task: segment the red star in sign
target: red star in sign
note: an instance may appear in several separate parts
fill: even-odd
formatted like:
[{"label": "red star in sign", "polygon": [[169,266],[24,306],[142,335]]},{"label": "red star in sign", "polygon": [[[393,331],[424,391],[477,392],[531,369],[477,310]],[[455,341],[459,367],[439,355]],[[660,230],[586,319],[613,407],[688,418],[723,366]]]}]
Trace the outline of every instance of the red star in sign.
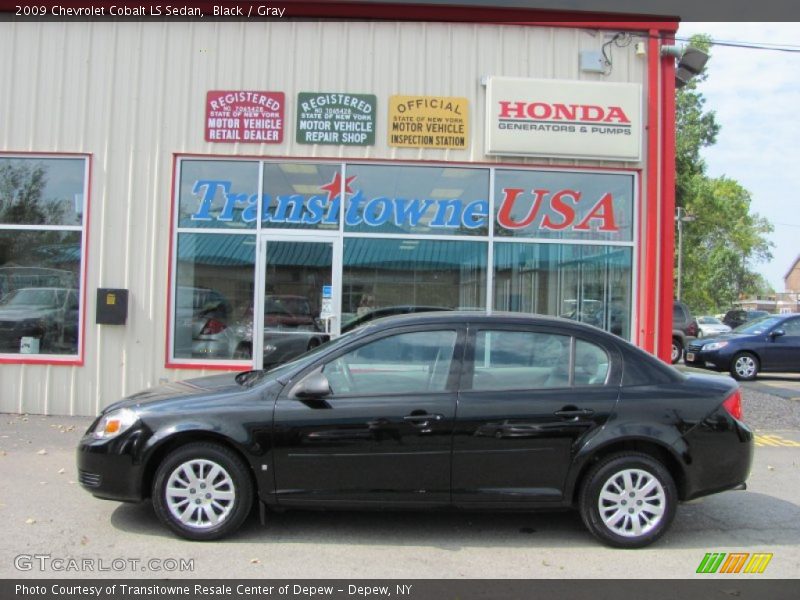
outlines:
[{"label": "red star in sign", "polygon": [[[332,181],[326,185],[320,187],[321,190],[328,190],[328,200],[332,200],[341,194],[342,181],[341,172],[337,171]],[[346,178],[344,185],[345,185],[345,194],[353,193],[350,183],[357,177],[355,175],[350,177]]]}]

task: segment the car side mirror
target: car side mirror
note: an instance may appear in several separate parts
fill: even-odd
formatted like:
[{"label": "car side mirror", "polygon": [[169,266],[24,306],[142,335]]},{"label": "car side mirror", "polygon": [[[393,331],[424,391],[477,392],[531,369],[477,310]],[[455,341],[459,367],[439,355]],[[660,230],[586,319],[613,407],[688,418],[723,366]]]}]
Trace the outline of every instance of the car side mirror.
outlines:
[{"label": "car side mirror", "polygon": [[769,336],[774,339],[774,338],[784,336],[785,334],[785,330],[781,329],[777,329],[770,332]]},{"label": "car side mirror", "polygon": [[302,380],[297,384],[292,392],[293,397],[301,399],[313,399],[322,398],[330,395],[332,390],[328,379],[321,371],[316,371]]}]

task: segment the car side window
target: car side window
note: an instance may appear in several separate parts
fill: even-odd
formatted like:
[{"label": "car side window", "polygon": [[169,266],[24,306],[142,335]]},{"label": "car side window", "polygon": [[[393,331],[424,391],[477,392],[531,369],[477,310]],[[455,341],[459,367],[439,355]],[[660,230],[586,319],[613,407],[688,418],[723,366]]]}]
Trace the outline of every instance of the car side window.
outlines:
[{"label": "car side window", "polygon": [[583,340],[577,340],[575,348],[575,368],[574,381],[575,385],[602,385],[606,383],[610,368],[609,357],[605,350],[594,344]]},{"label": "car side window", "polygon": [[366,344],[333,360],[324,367],[323,372],[328,379],[334,396],[353,395],[378,395],[441,392],[445,391],[452,363],[457,335],[455,330],[412,332],[388,336]]},{"label": "car side window", "polygon": [[785,322],[782,328],[787,336],[800,336],[800,319],[792,319]]},{"label": "car side window", "polygon": [[563,335],[518,331],[496,330],[483,330],[477,332],[475,344],[474,369],[472,389],[478,391],[490,391],[523,389],[564,387],[570,385],[570,357],[571,337]]}]

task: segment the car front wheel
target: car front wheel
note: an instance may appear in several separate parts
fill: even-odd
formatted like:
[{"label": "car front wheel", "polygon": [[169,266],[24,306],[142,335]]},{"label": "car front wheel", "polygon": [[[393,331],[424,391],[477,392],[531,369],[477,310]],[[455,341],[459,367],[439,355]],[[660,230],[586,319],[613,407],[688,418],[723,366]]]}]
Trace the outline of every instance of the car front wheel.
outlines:
[{"label": "car front wheel", "polygon": [[756,356],[748,352],[742,352],[735,355],[730,366],[730,373],[735,379],[747,381],[754,380],[757,376],[759,369],[759,363]]},{"label": "car front wheel", "polygon": [[249,513],[253,500],[253,486],[247,466],[234,452],[223,446],[213,443],[197,442],[180,447],[169,454],[158,467],[153,486],[153,504],[157,515],[164,524],[182,537],[193,540],[212,540],[231,534],[240,527]]},{"label": "car front wheel", "polygon": [[677,501],[677,490],[672,477],[665,467],[651,456],[635,452],[627,452],[613,455],[597,463],[588,473],[581,488],[579,499],[579,510],[584,523],[593,535],[608,545],[621,548],[639,548],[653,543],[666,531],[674,518]]}]

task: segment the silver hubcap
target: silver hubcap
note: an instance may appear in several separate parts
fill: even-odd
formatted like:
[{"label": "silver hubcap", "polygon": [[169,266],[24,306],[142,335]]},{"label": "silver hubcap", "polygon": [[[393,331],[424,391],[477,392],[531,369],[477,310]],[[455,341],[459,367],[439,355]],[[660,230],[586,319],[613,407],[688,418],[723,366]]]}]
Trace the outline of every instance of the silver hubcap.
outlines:
[{"label": "silver hubcap", "polygon": [[165,493],[166,502],[172,515],[187,527],[204,529],[218,525],[228,517],[234,505],[235,499],[235,490],[233,482],[227,471],[217,463],[204,459],[195,459],[179,465],[169,476]]},{"label": "silver hubcap", "polygon": [[672,348],[671,357],[673,362],[675,362],[678,358],[680,354],[680,348],[674,343],[672,344]]},{"label": "silver hubcap", "polygon": [[756,370],[755,360],[749,356],[742,356],[737,359],[735,363],[735,370],[740,377],[747,378],[752,377]]},{"label": "silver hubcap", "polygon": [[649,472],[638,469],[626,469],[615,474],[606,481],[599,495],[598,506],[600,516],[608,529],[621,536],[632,538],[644,535],[651,531],[661,522],[666,506],[666,499],[664,489],[658,480]]}]

